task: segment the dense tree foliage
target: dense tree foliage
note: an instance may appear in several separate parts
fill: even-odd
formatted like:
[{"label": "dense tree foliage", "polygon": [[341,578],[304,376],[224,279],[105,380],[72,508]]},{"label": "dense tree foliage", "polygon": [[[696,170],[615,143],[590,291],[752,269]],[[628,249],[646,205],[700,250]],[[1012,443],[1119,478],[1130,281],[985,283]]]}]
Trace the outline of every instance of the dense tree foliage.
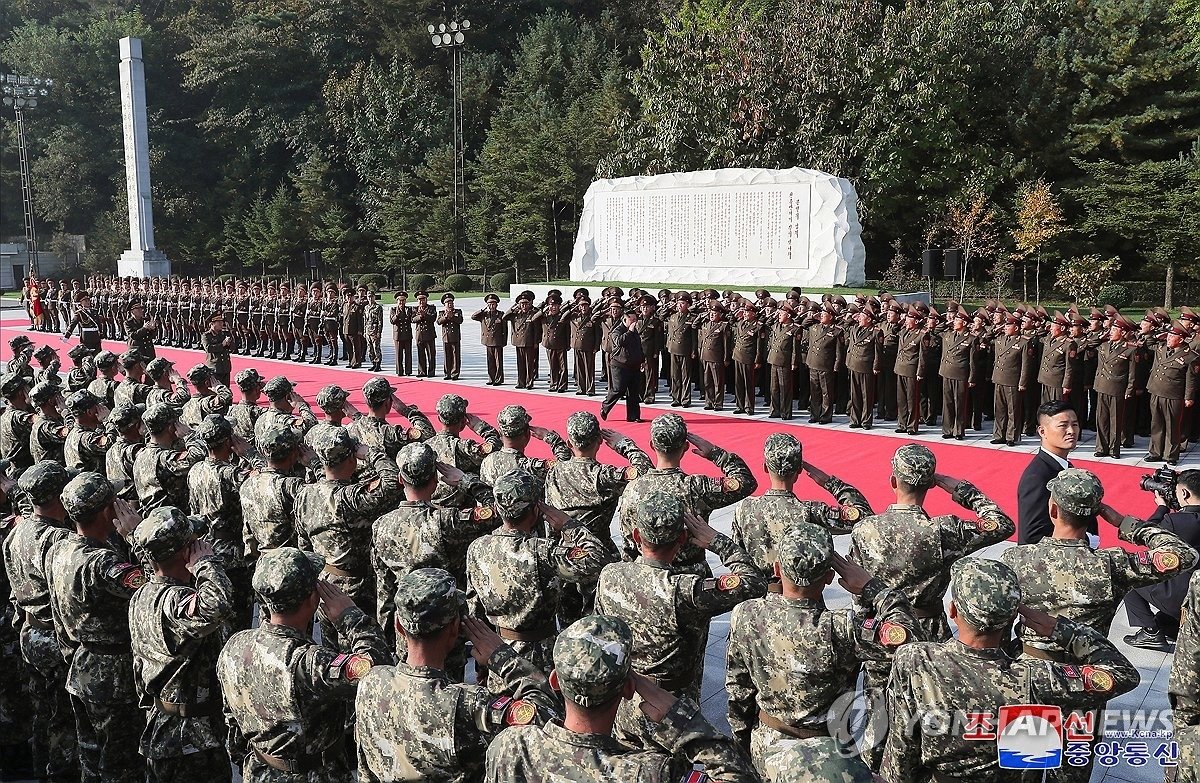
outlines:
[{"label": "dense tree foliage", "polygon": [[[872,277],[917,257],[924,243],[963,236],[962,212],[987,216],[987,239],[973,256],[971,273],[1000,287],[1065,258],[1121,258],[1121,276],[1196,272],[1197,144],[1200,135],[1200,4],[1195,0],[909,0],[503,0],[460,4],[456,14],[473,22],[462,58],[466,197],[462,220],[465,260],[475,274],[518,268],[523,279],[565,276],[585,190],[594,178],[731,166],[808,167],[849,177],[859,190]],[[430,44],[424,25],[445,20],[444,3],[427,0],[229,0],[102,3],[97,0],[20,0],[0,6],[0,60],[6,69],[55,78],[55,92],[29,117],[37,206],[47,231],[86,235],[88,267],[110,269],[126,241],[116,39],[135,34],[145,42],[158,242],[184,270],[301,275],[301,251],[320,247],[330,271],[452,272],[453,238],[450,58]],[[4,116],[0,181],[6,195],[17,192],[12,116]],[[5,209],[0,233],[20,234],[20,210]]]}]

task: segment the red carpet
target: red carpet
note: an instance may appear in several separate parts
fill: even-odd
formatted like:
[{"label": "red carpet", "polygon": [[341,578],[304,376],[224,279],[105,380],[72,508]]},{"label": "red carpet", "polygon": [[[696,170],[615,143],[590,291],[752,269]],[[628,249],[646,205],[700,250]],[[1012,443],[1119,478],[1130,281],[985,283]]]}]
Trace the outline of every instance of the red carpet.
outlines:
[{"label": "red carpet", "polygon": [[[893,497],[889,485],[891,456],[904,440],[815,426],[788,426],[804,443],[806,459],[823,470],[855,485],[867,495],[876,511],[885,508]],[[564,434],[565,420],[575,410],[590,410],[598,415],[601,397],[537,394],[433,380],[388,376],[404,401],[416,405],[433,420],[436,400],[445,393],[455,392],[469,399],[471,411],[492,423],[503,405],[519,403],[529,411],[534,423]],[[1031,456],[1025,454],[925,440],[938,458],[939,472],[971,481],[1015,518],[1017,480]],[[745,457],[762,485],[766,480],[761,461],[762,443],[770,433],[785,428],[774,420],[694,414],[689,410],[660,405],[643,407],[642,416],[648,420],[666,411],[681,412],[690,430]],[[264,376],[287,375],[311,404],[321,387],[336,383],[351,392],[351,400],[363,410],[361,388],[371,373],[235,356],[233,360],[234,371],[253,366]],[[1107,491],[1105,500],[1119,511],[1144,516],[1153,512],[1153,498],[1136,486],[1145,469],[1121,465],[1086,462],[1084,466],[1098,474]],[[633,438],[648,449],[648,425],[624,422],[624,405],[617,406],[608,424]],[[181,373],[202,360],[202,352],[160,348],[158,353],[178,363]],[[945,493],[935,489],[930,493],[927,508],[933,514],[962,511]],[[66,370],[71,364],[65,353],[75,341],[64,342],[55,334],[26,332],[36,344],[49,343],[59,348]],[[829,496],[805,477],[796,485],[799,496],[825,500]],[[691,472],[717,474],[710,462],[688,455],[683,467]],[[0,358],[9,359],[8,340],[17,330],[6,324],[0,346]],[[1101,521],[1103,544],[1117,544],[1115,532]],[[528,451],[534,456],[550,456],[544,445],[535,440]],[[106,340],[105,347],[118,352],[126,349],[124,344]],[[615,455],[602,448],[601,461],[614,461]]]}]

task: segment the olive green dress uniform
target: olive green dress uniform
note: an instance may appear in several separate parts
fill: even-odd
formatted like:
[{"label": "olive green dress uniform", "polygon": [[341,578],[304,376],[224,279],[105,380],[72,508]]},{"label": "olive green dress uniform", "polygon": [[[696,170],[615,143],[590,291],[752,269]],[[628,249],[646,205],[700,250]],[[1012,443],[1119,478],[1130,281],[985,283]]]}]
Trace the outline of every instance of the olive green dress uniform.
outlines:
[{"label": "olive green dress uniform", "polygon": [[596,353],[599,343],[599,327],[589,303],[583,302],[574,304],[568,310],[571,333],[571,348],[573,356],[576,395],[595,396]]},{"label": "olive green dress uniform", "polygon": [[719,411],[723,410],[725,393],[725,372],[730,360],[732,345],[732,332],[730,322],[722,320],[713,322],[707,312],[697,327],[697,341],[699,357],[703,367],[703,381],[705,401],[705,408]]},{"label": "olive green dress uniform", "polygon": [[734,385],[734,413],[755,414],[757,397],[756,390],[756,374],[766,358],[766,338],[767,328],[757,317],[753,310],[746,310],[751,316],[735,321],[732,326],[733,340],[731,355],[733,363]]},{"label": "olive green dress uniform", "polygon": [[769,418],[791,419],[793,415],[793,397],[796,372],[803,359],[801,341],[804,331],[800,325],[789,323],[776,323],[768,326],[764,345],[766,362],[770,369],[770,381]]},{"label": "olive green dress uniform", "polygon": [[571,325],[564,312],[550,313],[548,306],[535,311],[532,317],[534,328],[541,330],[541,345],[546,353],[549,377],[548,391],[564,393],[568,390],[568,378],[566,356],[570,343]]},{"label": "olive green dress uniform", "polygon": [[696,335],[693,326],[693,317],[690,313],[674,311],[666,321],[666,346],[671,358],[670,386],[672,407],[690,407],[692,392],[692,359],[696,352]]},{"label": "olive green dress uniform", "polygon": [[136,351],[149,360],[156,358],[155,343],[157,329],[147,323],[149,319],[143,318],[130,317],[126,322],[125,327],[129,349]]},{"label": "olive green dress uniform", "polygon": [[1123,341],[1117,343],[1107,339],[1097,347],[1097,367],[1093,386],[1097,396],[1095,414],[1096,440],[1095,456],[1109,456],[1120,458],[1124,434],[1131,426],[1126,417],[1135,389],[1134,358],[1138,349],[1135,344]]},{"label": "olive green dress uniform", "polygon": [[832,422],[837,392],[836,374],[842,370],[845,360],[845,349],[842,328],[833,324],[825,325],[818,323],[809,327],[804,336],[805,355],[804,361],[809,370],[810,388],[810,423],[828,424]]},{"label": "olive green dress uniform", "polygon": [[232,335],[227,329],[214,333],[207,329],[202,336],[202,346],[205,353],[205,364],[213,370],[214,377],[226,387],[230,387],[231,366],[230,353],[231,347],[224,344],[225,340],[229,338],[232,343]]},{"label": "olive green dress uniform", "polygon": [[645,366],[645,387],[642,400],[643,404],[655,404],[659,384],[661,355],[666,343],[666,333],[664,321],[655,314],[647,316],[643,314],[639,316],[636,329],[641,339]]},{"label": "olive green dress uniform", "polygon": [[392,326],[392,332],[395,351],[395,373],[399,376],[407,376],[412,374],[412,353],[413,347],[412,310],[406,305],[397,303],[389,309],[389,321]]},{"label": "olive green dress uniform", "polygon": [[1005,442],[1011,446],[1020,442],[1024,423],[1024,393],[1033,378],[1033,369],[1027,336],[1019,334],[1011,335],[999,334],[993,340],[993,368],[991,379],[995,387],[993,434],[992,443]]},{"label": "olive green dress uniform", "polygon": [[[498,386],[504,384],[504,349],[508,343],[508,324],[505,313],[498,308],[493,311],[485,308],[477,311],[471,316],[473,320],[479,322],[481,333],[480,340],[486,351],[489,385]],[[484,299],[488,301],[500,301],[493,293]]]},{"label": "olive green dress uniform", "polygon": [[845,329],[845,365],[849,374],[849,389],[850,395],[848,409],[851,428],[871,429],[874,422],[877,378],[884,365],[884,353],[882,349],[883,331],[878,327],[855,324]]},{"label": "olive green dress uniform", "polygon": [[510,325],[511,334],[510,339],[516,353],[517,388],[531,389],[537,374],[540,331],[533,319],[534,312],[531,302],[526,299],[520,299],[503,317]]},{"label": "olive green dress uniform", "polygon": [[1038,371],[1037,380],[1041,387],[1041,403],[1063,399],[1064,389],[1077,390],[1082,380],[1082,364],[1079,344],[1069,336],[1063,335],[1058,337],[1050,336],[1044,340],[1041,363]]},{"label": "olive green dress uniform", "polygon": [[[437,322],[441,330],[444,354],[443,364],[444,380],[458,380],[461,373],[461,328],[463,321],[463,314],[462,309],[452,307],[448,310],[444,309],[438,313]],[[454,300],[452,296],[448,300],[443,297],[443,305],[448,301],[452,304]]]},{"label": "olive green dress uniform", "polygon": [[884,421],[897,421],[897,398],[898,384],[895,368],[901,336],[904,329],[903,320],[903,308],[896,303],[885,312],[895,312],[901,315],[895,323],[886,320],[880,325],[881,335],[879,346],[881,353],[880,370],[877,380],[877,417]]},{"label": "olive green dress uniform", "polygon": [[1164,343],[1153,348],[1151,371],[1146,387],[1151,406],[1151,434],[1148,459],[1153,460],[1165,459],[1170,465],[1178,462],[1181,445],[1181,420],[1184,408],[1184,401],[1193,399],[1197,388],[1195,368],[1196,355],[1185,342],[1176,349],[1168,348]]},{"label": "olive green dress uniform", "polygon": [[343,345],[349,348],[349,354],[347,358],[350,368],[359,369],[365,357],[366,350],[365,323],[362,303],[353,297],[347,297],[342,306],[342,331],[344,336]]},{"label": "olive green dress uniform", "polygon": [[362,308],[365,339],[365,354],[370,363],[369,371],[375,373],[381,372],[382,352],[382,337],[384,318],[382,305],[376,300],[374,292],[370,292]]},{"label": "olive green dress uniform", "polygon": [[927,375],[924,360],[927,354],[923,347],[927,340],[926,331],[918,325],[910,329],[906,326],[900,333],[894,366],[896,389],[897,432],[904,432],[916,435],[922,420],[921,392],[923,380]]},{"label": "olive green dress uniform", "polygon": [[412,324],[417,353],[418,375],[426,377],[433,377],[436,373],[436,354],[435,350],[436,328],[436,307],[427,303],[415,305],[412,311]]},{"label": "olive green dress uniform", "polygon": [[968,386],[972,363],[975,359],[977,338],[966,330],[958,331],[951,329],[940,335],[941,355],[939,367],[942,388],[943,406],[942,438],[964,439],[966,426],[969,415]]}]

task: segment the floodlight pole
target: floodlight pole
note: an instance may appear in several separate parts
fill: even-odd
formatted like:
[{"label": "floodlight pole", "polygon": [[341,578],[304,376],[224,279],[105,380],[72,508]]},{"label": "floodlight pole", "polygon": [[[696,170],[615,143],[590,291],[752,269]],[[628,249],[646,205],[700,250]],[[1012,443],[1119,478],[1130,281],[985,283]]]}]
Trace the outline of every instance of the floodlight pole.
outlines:
[{"label": "floodlight pole", "polygon": [[0,79],[3,83],[3,104],[13,106],[16,120],[23,208],[29,265],[26,276],[36,279],[40,276],[37,241],[36,218],[34,211],[32,185],[24,116],[24,109],[37,107],[37,98],[47,96],[54,80],[7,73]]},{"label": "floodlight pole", "polygon": [[452,212],[453,218],[453,249],[452,272],[463,272],[461,245],[462,241],[461,217],[465,202],[465,145],[463,135],[463,118],[461,84],[461,49],[465,42],[465,34],[471,25],[469,20],[457,20],[447,23],[429,24],[427,28],[434,46],[440,49],[449,49],[451,54],[453,160]]}]

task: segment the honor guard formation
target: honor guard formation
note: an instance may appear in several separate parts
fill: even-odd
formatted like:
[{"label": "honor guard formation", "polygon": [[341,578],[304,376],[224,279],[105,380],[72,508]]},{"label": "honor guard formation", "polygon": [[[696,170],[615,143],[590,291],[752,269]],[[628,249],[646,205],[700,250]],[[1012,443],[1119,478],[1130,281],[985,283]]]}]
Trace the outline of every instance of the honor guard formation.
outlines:
[{"label": "honor guard formation", "polygon": [[[65,372],[57,349],[16,333],[0,384],[0,502],[4,503],[0,707],[0,761],[7,776],[59,782],[207,781],[317,782],[384,781],[549,781],[1012,783],[1036,779],[1005,764],[994,714],[1007,705],[1038,705],[1092,718],[1143,680],[1126,647],[1175,651],[1168,684],[1174,740],[1148,749],[1180,781],[1197,781],[1200,752],[1200,471],[1160,470],[1143,482],[1160,506],[1148,521],[1109,506],[1099,477],[1068,462],[1082,426],[1096,428],[1096,456],[1119,457],[1138,433],[1150,436],[1149,459],[1173,464],[1196,435],[1200,315],[1148,311],[1139,324],[1113,309],[1048,313],[1039,307],[905,305],[891,298],[683,292],[608,289],[595,305],[585,291],[521,296],[506,310],[493,293],[469,319],[478,322],[491,385],[505,386],[505,350],[516,347],[517,387],[596,396],[598,371],[608,392],[600,412],[536,422],[522,405],[506,405],[491,423],[471,412],[468,395],[445,394],[429,412],[405,402],[380,368],[385,308],[396,345],[395,374],[459,380],[464,316],[449,293],[434,305],[424,290],[384,308],[373,290],[279,282],[99,279],[42,285],[36,329],[81,337]],[[907,437],[885,464],[836,466],[806,452],[797,427],[736,451],[698,436],[674,410],[653,417],[643,444],[602,421],[620,400],[634,422],[643,404],[692,407],[694,385],[708,408],[783,419],[805,410],[816,425],[845,412],[853,429],[886,425],[911,436],[937,425],[946,440],[992,423],[992,444],[1014,445],[1034,433],[1042,442],[1016,498],[994,498]],[[335,384],[306,401],[286,377],[230,368],[233,354],[364,368],[378,374],[362,385],[363,411]],[[699,708],[713,620],[729,614],[724,683],[729,735]],[[1098,728],[1041,781],[1086,782],[1105,736]],[[890,476],[888,495],[869,497],[847,480],[870,469]],[[205,362],[178,369],[155,346],[203,349]],[[1114,643],[1109,632],[1122,602],[1138,632]],[[825,605],[834,579],[853,599],[844,609]],[[709,524],[718,509],[733,509],[731,536]],[[1091,534],[1101,525],[1129,547],[1101,547]],[[129,341],[120,355],[101,349],[101,338]],[[942,516],[925,511],[932,498],[959,510]],[[980,551],[1018,535],[996,559]]]}]

